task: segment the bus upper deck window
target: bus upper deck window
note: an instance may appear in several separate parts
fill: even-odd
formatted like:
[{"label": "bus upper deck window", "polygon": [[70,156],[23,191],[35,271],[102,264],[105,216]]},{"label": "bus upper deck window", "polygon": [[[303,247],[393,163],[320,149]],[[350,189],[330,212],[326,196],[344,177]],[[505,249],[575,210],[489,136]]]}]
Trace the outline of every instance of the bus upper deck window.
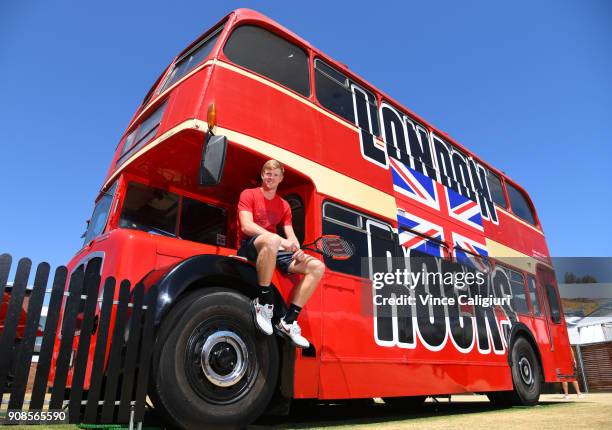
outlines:
[{"label": "bus upper deck window", "polygon": [[155,110],[134,129],[125,139],[119,158],[117,165],[123,164],[129,157],[125,155],[130,153],[130,156],[141,148],[155,136],[161,122],[167,103],[165,102]]},{"label": "bus upper deck window", "polygon": [[513,213],[522,219],[535,226],[535,219],[530,205],[525,197],[522,192],[521,192],[513,186],[507,182],[507,188],[511,206]]},{"label": "bus upper deck window", "polygon": [[171,73],[160,90],[162,92],[186,75],[204,60],[210,53],[216,42],[217,41],[223,27],[222,26],[206,37],[178,59]]},{"label": "bus upper deck window", "polygon": [[500,206],[500,207],[507,208],[507,204],[503,190],[502,184],[500,178],[494,173],[487,169],[487,178],[489,186],[491,197],[494,203]]},{"label": "bus upper deck window", "polygon": [[[353,97],[359,97],[363,103],[358,103],[358,106],[365,106],[369,104],[370,117],[368,126],[371,124],[370,130],[372,134],[379,135],[378,111],[376,98],[374,94],[351,81],[347,76],[328,65],[320,59],[315,59],[315,79],[316,95],[319,102],[325,107],[338,115],[355,124],[357,124],[355,117],[355,110]],[[362,129],[367,124],[361,124]]]},{"label": "bus upper deck window", "polygon": [[309,96],[309,69],[308,56],[304,50],[271,32],[259,27],[248,25],[243,25],[234,30],[224,48],[224,52],[228,59],[237,64],[269,78],[305,96]]},{"label": "bus upper deck window", "polygon": [[317,98],[322,105],[335,113],[353,123],[355,123],[355,119],[352,94],[347,77],[333,69],[319,59],[315,60],[315,81]]},{"label": "bus upper deck window", "polygon": [[141,102],[141,107],[145,107],[151,100],[155,92],[155,90],[159,84],[162,78],[165,73],[165,70],[157,79],[151,87],[150,89],[143,100],[142,104]]}]

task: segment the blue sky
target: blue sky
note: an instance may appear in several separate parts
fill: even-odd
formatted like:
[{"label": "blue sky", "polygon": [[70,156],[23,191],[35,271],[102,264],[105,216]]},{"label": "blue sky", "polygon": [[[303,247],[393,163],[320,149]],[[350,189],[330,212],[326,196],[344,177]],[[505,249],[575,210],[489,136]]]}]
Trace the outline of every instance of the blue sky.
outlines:
[{"label": "blue sky", "polygon": [[53,266],[66,263],[81,246],[80,238],[121,133],[153,81],[179,51],[233,8],[250,7],[269,16],[343,63],[523,185],[533,198],[546,233],[552,256],[612,256],[610,217],[612,210],[612,2],[605,0],[492,2],[488,1],[372,2],[250,2],[119,2],[35,1],[5,0],[0,3],[0,71],[2,90],[0,98],[0,143],[2,170],[2,209],[0,213],[0,250],[16,257],[29,256],[36,262],[49,261]]}]

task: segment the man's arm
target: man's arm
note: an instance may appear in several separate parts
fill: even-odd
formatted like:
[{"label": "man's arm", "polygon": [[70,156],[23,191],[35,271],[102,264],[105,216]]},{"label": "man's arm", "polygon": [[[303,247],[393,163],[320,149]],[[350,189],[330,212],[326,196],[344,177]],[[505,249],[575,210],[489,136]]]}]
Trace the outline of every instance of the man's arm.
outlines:
[{"label": "man's arm", "polygon": [[292,225],[285,225],[284,228],[285,235],[288,241],[295,245],[296,249],[300,249],[300,245],[299,241],[296,236],[293,228]]},{"label": "man's arm", "polygon": [[268,231],[257,224],[253,220],[253,214],[248,211],[240,211],[239,214],[240,227],[243,234],[250,237],[266,233]]},{"label": "man's arm", "polygon": [[[254,222],[252,213],[248,211],[239,211],[239,217],[240,227],[243,234],[250,237],[262,234],[269,233],[268,231]],[[293,242],[281,237],[281,247],[286,250],[292,251],[296,251],[299,247],[299,243],[295,237],[295,234],[292,234],[298,246],[295,246]]]},{"label": "man's arm", "polygon": [[299,241],[296,236],[292,225],[284,225],[284,231],[288,241],[292,244],[292,248],[284,248],[294,252],[293,258],[299,263],[303,261],[306,257],[306,254],[300,249],[300,245]]}]

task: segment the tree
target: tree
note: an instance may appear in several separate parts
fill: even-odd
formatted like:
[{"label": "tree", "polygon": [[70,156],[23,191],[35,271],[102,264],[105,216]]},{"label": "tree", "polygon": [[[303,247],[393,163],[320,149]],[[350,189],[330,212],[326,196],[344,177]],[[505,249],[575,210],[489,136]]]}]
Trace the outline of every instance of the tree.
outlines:
[{"label": "tree", "polygon": [[577,276],[572,272],[565,272],[564,279],[564,283],[569,284],[579,284],[592,283],[596,283],[598,282],[596,278],[594,276],[590,275],[586,275],[582,277]]}]

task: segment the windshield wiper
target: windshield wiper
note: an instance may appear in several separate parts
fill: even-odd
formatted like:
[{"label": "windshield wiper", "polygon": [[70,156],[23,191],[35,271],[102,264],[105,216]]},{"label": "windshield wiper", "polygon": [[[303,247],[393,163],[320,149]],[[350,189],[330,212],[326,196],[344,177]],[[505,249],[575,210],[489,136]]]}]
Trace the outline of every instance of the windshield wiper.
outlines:
[{"label": "windshield wiper", "polygon": [[134,229],[147,232],[148,233],[166,236],[170,237],[177,238],[177,235],[168,231],[155,227],[137,223],[133,221],[129,220],[123,220],[123,223],[122,227]]},{"label": "windshield wiper", "polygon": [[176,238],[176,234],[167,231],[159,228],[149,226],[143,228],[146,228],[148,233],[151,233]]}]

